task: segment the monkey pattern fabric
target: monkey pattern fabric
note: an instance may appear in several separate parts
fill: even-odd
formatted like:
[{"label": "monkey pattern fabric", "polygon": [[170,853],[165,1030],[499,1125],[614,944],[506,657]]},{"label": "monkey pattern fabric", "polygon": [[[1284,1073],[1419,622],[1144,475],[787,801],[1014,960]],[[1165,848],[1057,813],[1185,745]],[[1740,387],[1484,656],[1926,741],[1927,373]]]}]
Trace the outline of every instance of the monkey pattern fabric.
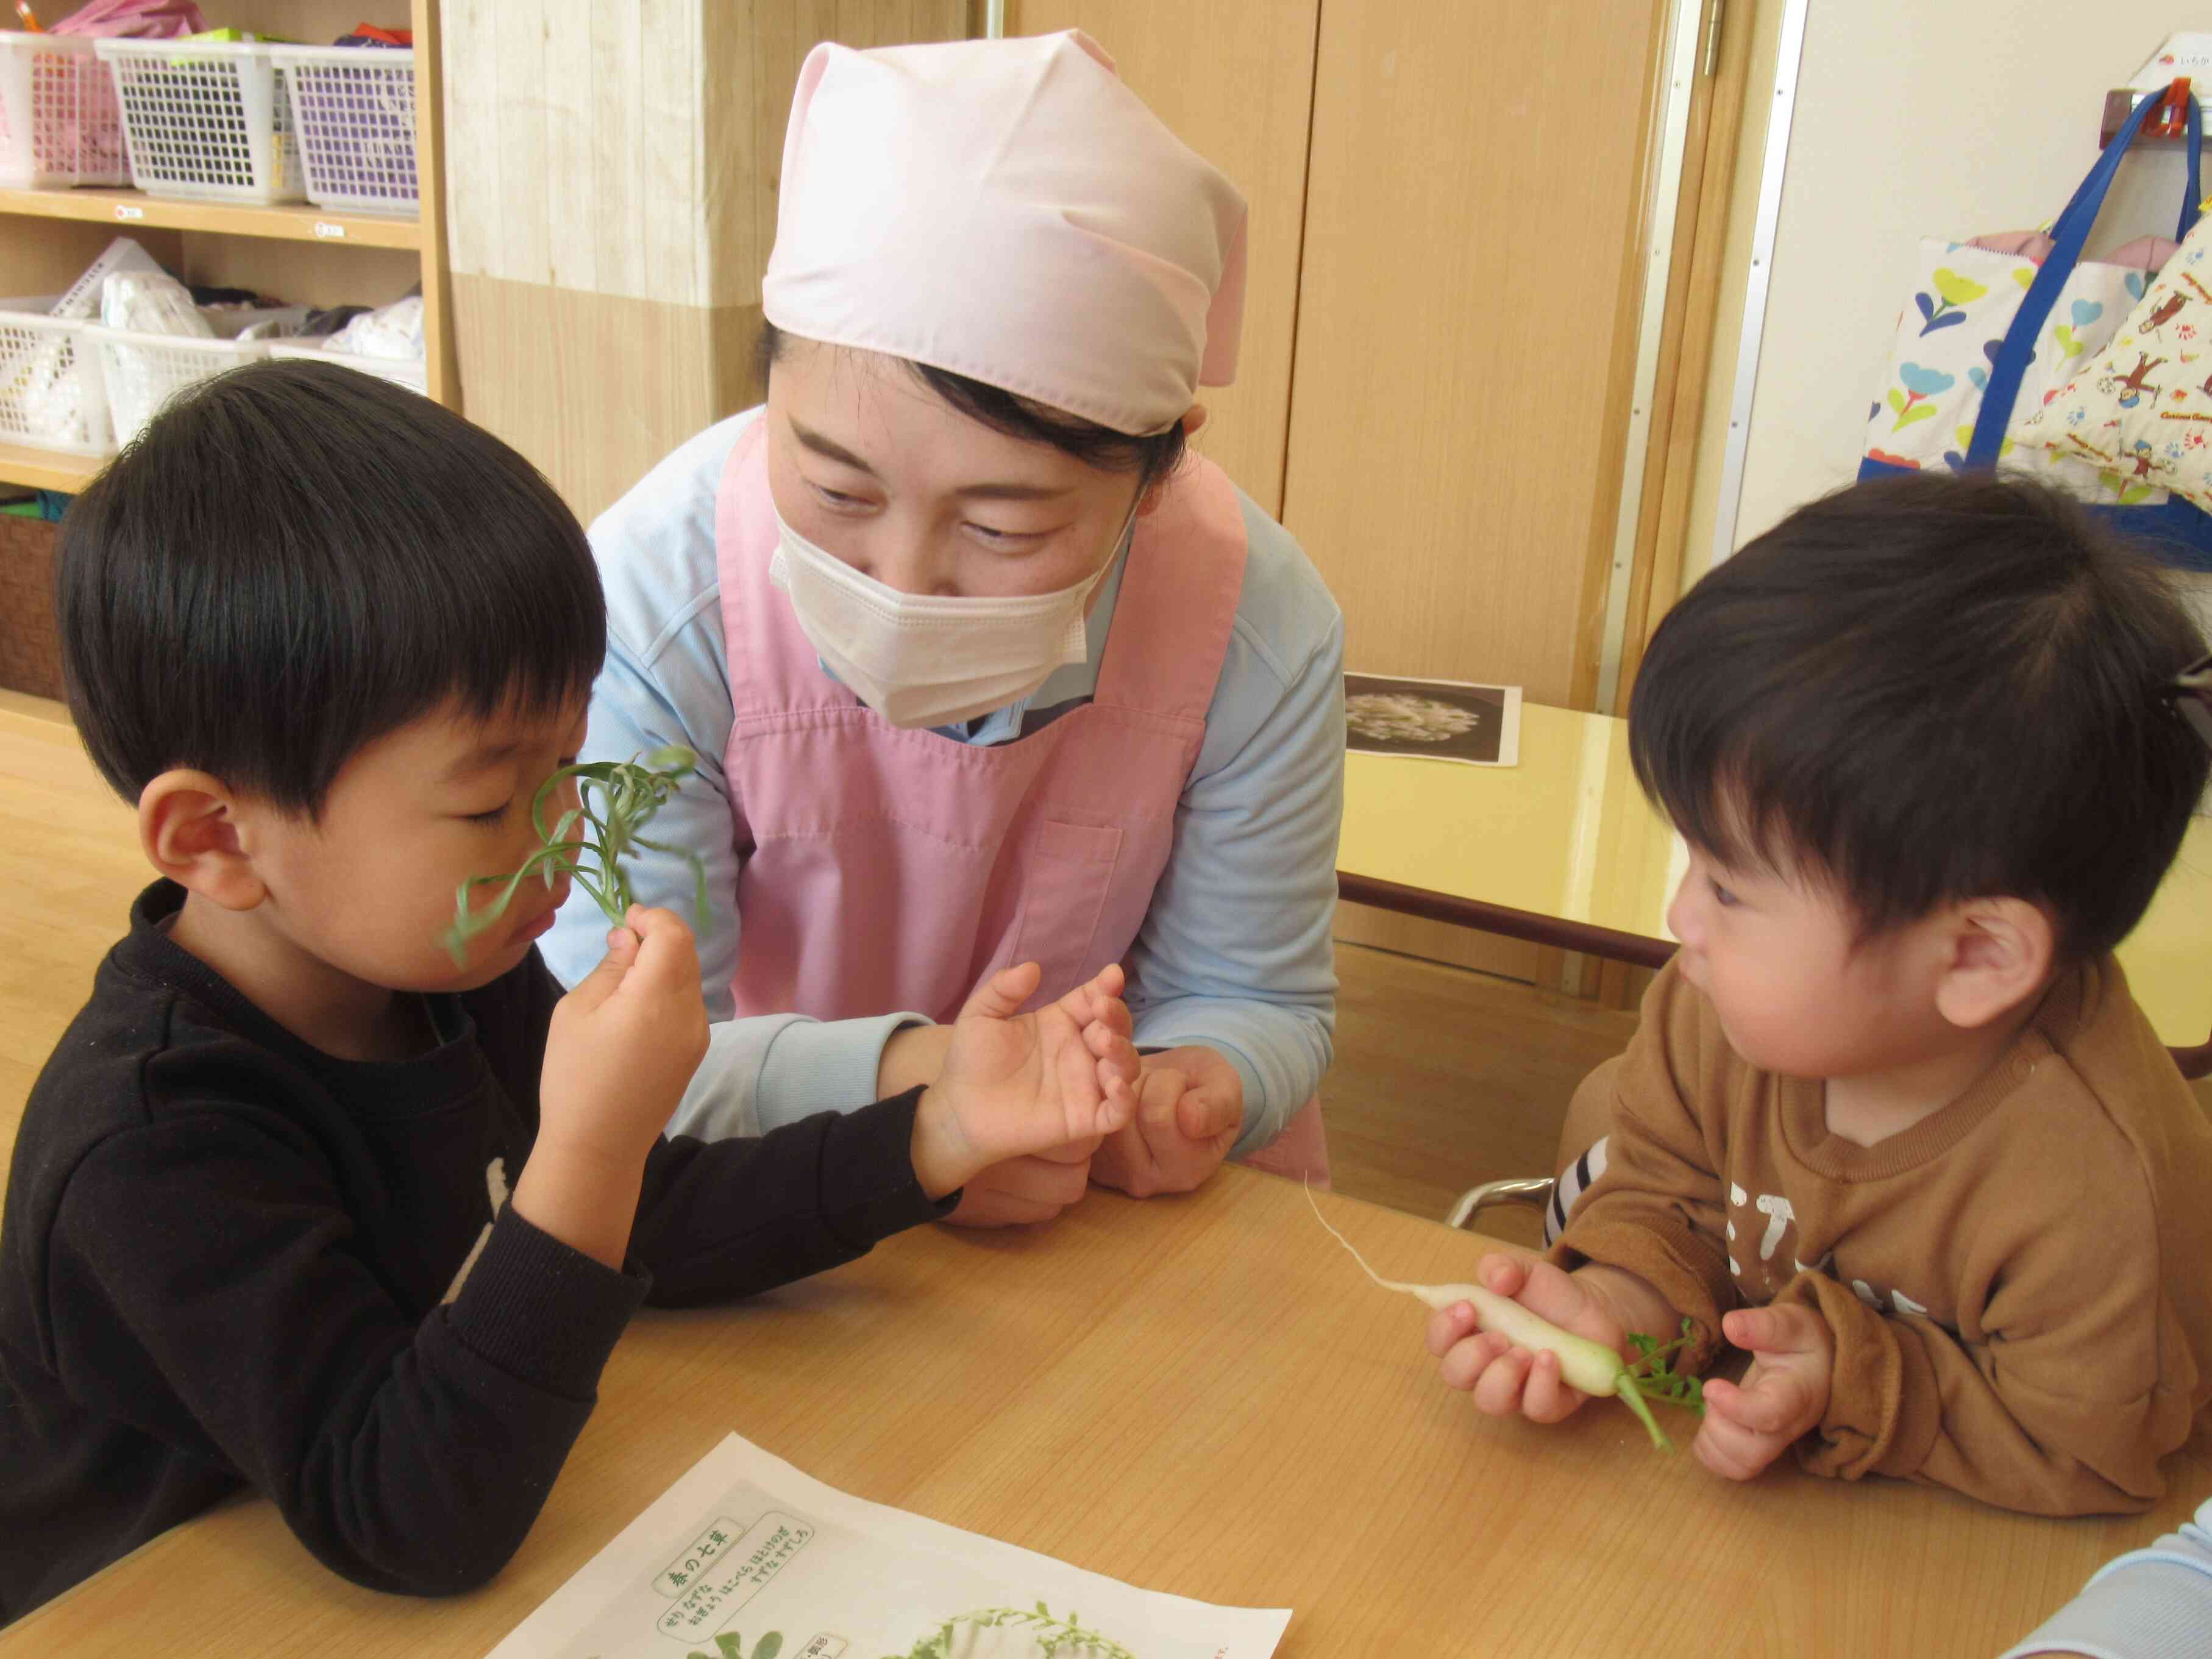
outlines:
[{"label": "monkey pattern fabric", "polygon": [[2117,474],[2130,491],[2170,490],[2201,509],[2212,511],[2212,217],[2200,224],[2141,298],[2106,352],[2074,371],[2025,421],[2014,422],[2018,446],[2057,459],[2087,463],[2107,475]]}]

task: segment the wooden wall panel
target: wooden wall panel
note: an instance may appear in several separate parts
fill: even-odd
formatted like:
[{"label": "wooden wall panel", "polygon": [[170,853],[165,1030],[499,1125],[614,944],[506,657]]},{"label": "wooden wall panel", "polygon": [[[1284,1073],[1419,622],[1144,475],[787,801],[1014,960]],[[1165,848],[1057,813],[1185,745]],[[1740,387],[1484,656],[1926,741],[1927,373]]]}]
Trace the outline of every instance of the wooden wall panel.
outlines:
[{"label": "wooden wall panel", "polygon": [[1247,0],[1194,7],[1185,0],[1010,0],[1007,31],[1030,35],[1080,27],[1115,57],[1121,76],[1184,142],[1223,170],[1243,191],[1250,204],[1247,300],[1238,380],[1231,387],[1201,392],[1212,418],[1196,444],[1269,512],[1280,514],[1289,424],[1306,186],[1307,143],[1311,124],[1320,0]]},{"label": "wooden wall panel", "polygon": [[1322,16],[1284,518],[1327,575],[1346,613],[1350,665],[1360,671],[1519,683],[1532,701],[1570,706],[1588,699],[1595,668],[1577,649],[1612,544],[1635,340],[1633,268],[1639,249],[1648,124],[1665,0],[1613,7],[1523,6],[1504,0],[1328,0]]},{"label": "wooden wall panel", "polygon": [[586,522],[617,499],[667,452],[713,420],[716,389],[714,351],[723,311],[475,276],[453,278],[455,328],[468,416],[510,443],[541,469]]},{"label": "wooden wall panel", "polygon": [[821,38],[863,46],[967,33],[969,0],[653,0],[599,6],[584,0],[443,0],[447,170],[458,350],[467,412],[536,460],[588,520],[661,456],[707,424],[751,401],[759,282],[772,241],[783,131],[799,62]]},{"label": "wooden wall panel", "polygon": [[717,155],[743,157],[747,163],[715,197],[728,220],[721,234],[734,270],[745,274],[739,286],[717,298],[757,303],[757,282],[773,246],[782,149],[796,77],[808,52],[820,41],[832,40],[857,48],[962,38],[974,32],[969,0],[784,0],[747,8],[708,6],[709,41],[720,48],[712,59],[726,65],[708,114]]}]

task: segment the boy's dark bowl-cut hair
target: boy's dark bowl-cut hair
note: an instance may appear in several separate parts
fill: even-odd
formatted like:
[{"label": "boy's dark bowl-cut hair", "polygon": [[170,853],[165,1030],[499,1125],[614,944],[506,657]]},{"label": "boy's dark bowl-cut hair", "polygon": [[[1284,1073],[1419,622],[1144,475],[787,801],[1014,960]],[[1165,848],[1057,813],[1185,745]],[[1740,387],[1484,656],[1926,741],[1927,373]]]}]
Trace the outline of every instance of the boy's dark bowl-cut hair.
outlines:
[{"label": "boy's dark bowl-cut hair", "polygon": [[527,461],[492,435],[416,392],[344,366],[285,360],[249,366],[212,380],[168,405],[64,514],[57,559],[57,605],[67,701],[94,762],[128,800],[165,769],[191,767],[285,809],[314,816],[345,763],[370,741],[451,703],[469,718],[553,711],[587,694],[605,655],[605,605],[586,535],[552,487]]},{"label": "boy's dark bowl-cut hair", "polygon": [[1711,571],[1656,629],[1632,696],[1630,743],[1638,781],[1692,845],[1734,868],[1798,868],[1835,888],[1870,935],[1972,897],[2008,896],[2044,903],[2055,917],[2062,960],[2096,955],[2118,944],[2143,914],[2179,845],[2212,763],[2164,691],[2205,646],[2160,567],[2058,493],[2022,478],[1927,475],[1865,482],[1808,504]]}]

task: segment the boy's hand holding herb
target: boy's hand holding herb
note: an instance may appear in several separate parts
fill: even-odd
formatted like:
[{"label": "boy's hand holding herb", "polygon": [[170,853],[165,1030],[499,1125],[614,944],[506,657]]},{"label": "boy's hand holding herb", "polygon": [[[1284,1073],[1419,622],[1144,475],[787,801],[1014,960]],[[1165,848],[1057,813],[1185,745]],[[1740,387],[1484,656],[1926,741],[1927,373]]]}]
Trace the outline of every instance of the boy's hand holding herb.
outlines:
[{"label": "boy's hand holding herb", "polygon": [[540,1083],[540,1131],[514,1189],[513,1205],[522,1218],[609,1267],[622,1267],[640,1196],[644,1165],[708,1047],[708,1029],[694,939],[683,921],[665,910],[631,906],[624,925],[610,932],[606,958],[557,1004],[550,1020]]},{"label": "boy's hand holding herb", "polygon": [[1039,983],[1040,966],[1030,962],[999,972],[971,994],[953,1026],[942,1070],[917,1106],[913,1143],[913,1166],[923,1189],[935,1198],[951,1191],[986,1168],[1009,1159],[1097,1139],[1127,1125],[1134,1109],[1138,1066],[1119,966],[1108,966],[1096,978],[1031,1015],[1017,1015]]},{"label": "boy's hand holding herb", "polygon": [[[1627,1333],[1670,1331],[1680,1318],[1652,1287],[1633,1274],[1609,1267],[1590,1266],[1571,1273],[1540,1259],[1492,1255],[1479,1262],[1475,1279],[1482,1287],[1514,1301],[1555,1327],[1604,1345],[1632,1360],[1639,1356]],[[1589,1396],[1564,1381],[1558,1355],[1518,1346],[1501,1333],[1478,1331],[1474,1309],[1463,1301],[1431,1316],[1427,1342],[1447,1385],[1473,1392],[1477,1407],[1491,1415],[1520,1414],[1540,1425],[1559,1422],[1577,1410]]]},{"label": "boy's hand holding herb", "polygon": [[1705,1384],[1707,1413],[1693,1448],[1699,1460],[1717,1474],[1739,1480],[1752,1479],[1822,1421],[1828,1405],[1835,1351],[1833,1334],[1818,1310],[1800,1304],[1779,1304],[1762,1308],[1733,1310],[1723,1317],[1723,1334],[1733,1345],[1753,1353],[1753,1364],[1740,1385],[1717,1380]]}]

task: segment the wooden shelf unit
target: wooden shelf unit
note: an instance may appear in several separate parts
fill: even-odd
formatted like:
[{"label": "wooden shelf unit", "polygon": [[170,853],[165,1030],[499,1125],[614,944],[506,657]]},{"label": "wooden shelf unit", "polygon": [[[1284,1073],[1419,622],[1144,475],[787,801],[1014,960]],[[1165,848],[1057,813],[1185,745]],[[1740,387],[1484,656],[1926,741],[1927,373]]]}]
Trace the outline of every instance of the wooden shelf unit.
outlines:
[{"label": "wooden shelf unit", "polygon": [[136,228],[159,228],[295,240],[337,242],[375,247],[419,250],[423,244],[418,219],[340,212],[301,203],[270,205],[179,200],[151,196],[132,189],[95,188],[30,190],[0,188],[0,214],[111,222],[124,234]]},{"label": "wooden shelf unit", "polygon": [[[424,298],[428,394],[450,408],[460,407],[444,231],[439,0],[413,0],[420,214],[416,217],[333,210],[303,203],[269,206],[158,198],[130,189],[0,190],[0,295],[58,294],[66,288],[115,234],[131,234],[167,265],[195,283],[251,288],[296,304],[386,303],[418,283]],[[222,21],[274,38],[310,41],[333,40],[362,15],[357,0],[236,0]],[[0,483],[74,493],[96,476],[105,461],[18,445],[0,444]]]},{"label": "wooden shelf unit", "polygon": [[0,481],[21,487],[74,494],[82,489],[106,464],[105,459],[21,446],[0,443]]}]

